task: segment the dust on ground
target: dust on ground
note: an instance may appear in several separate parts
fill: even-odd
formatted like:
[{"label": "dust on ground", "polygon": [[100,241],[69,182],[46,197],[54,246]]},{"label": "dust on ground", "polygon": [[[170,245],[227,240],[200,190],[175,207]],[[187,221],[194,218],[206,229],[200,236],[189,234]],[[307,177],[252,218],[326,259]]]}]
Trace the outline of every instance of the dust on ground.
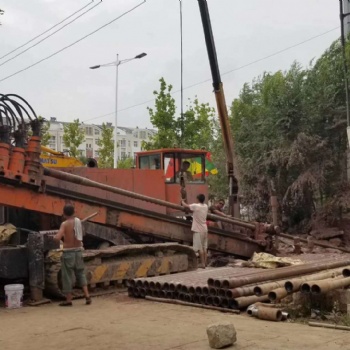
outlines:
[{"label": "dust on ground", "polygon": [[75,300],[73,307],[61,308],[55,303],[38,307],[26,307],[15,310],[0,309],[0,350],[35,350],[43,348],[53,350],[93,349],[154,350],[209,350],[206,332],[206,327],[211,323],[223,321],[229,321],[233,323],[237,332],[238,341],[232,349],[267,349],[271,350],[308,349],[350,349],[350,333],[346,331],[316,328],[298,324],[269,322],[251,318],[244,315],[236,315],[215,311],[128,298],[125,294],[116,294],[103,297],[93,298],[92,306],[85,306],[83,300]]}]

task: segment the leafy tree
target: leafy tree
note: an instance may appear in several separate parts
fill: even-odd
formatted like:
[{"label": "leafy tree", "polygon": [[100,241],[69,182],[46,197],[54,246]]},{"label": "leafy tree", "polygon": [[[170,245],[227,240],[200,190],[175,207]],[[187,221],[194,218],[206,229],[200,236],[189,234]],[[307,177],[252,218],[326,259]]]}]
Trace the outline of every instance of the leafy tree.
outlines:
[{"label": "leafy tree", "polygon": [[[305,70],[295,62],[287,72],[265,73],[250,84],[245,84],[242,89],[239,98],[234,101],[231,108],[231,119],[238,161],[240,186],[244,199],[244,203],[254,209],[256,219],[269,220],[269,197],[272,187],[276,190],[285,223],[289,227],[309,222],[317,208],[327,208],[330,204],[334,211],[339,213],[339,207],[350,206],[349,194],[346,175],[346,151],[347,147],[346,126],[345,95],[340,41],[336,41],[318,60]],[[349,46],[346,53],[349,57]]]},{"label": "leafy tree", "polygon": [[121,169],[129,169],[133,167],[134,165],[134,159],[130,157],[126,158],[118,160],[118,168]]},{"label": "leafy tree", "polygon": [[[183,114],[183,118],[176,116],[176,111],[175,100],[171,95],[172,85],[167,85],[163,77],[160,80],[160,92],[154,91],[156,97],[155,104],[155,108],[148,108],[150,119],[154,127],[157,128],[157,134],[153,136],[149,142],[144,142],[142,146],[146,150],[162,148],[170,148],[175,146],[184,148],[197,149],[204,147],[209,150],[212,145],[214,135],[213,130],[215,111],[208,104],[200,103],[197,98],[192,102],[190,99],[187,107],[187,111]],[[182,125],[184,126],[182,134]]]},{"label": "leafy tree", "polygon": [[171,95],[172,85],[167,85],[163,77],[160,80],[160,91],[154,91],[153,93],[156,97],[155,104],[155,108],[148,108],[150,119],[154,127],[158,129],[157,134],[153,136],[150,142],[143,142],[142,148],[147,150],[151,149],[166,148],[174,147],[178,142],[178,137],[177,132],[178,126],[178,122],[175,116],[176,112],[175,99]]},{"label": "leafy tree", "polygon": [[72,123],[68,123],[64,125],[64,129],[63,140],[66,147],[68,148],[70,153],[72,157],[78,158],[80,156],[80,152],[78,149],[79,147],[83,142],[85,138],[85,133],[84,129],[81,128],[80,124],[79,119],[75,119]]},{"label": "leafy tree", "polygon": [[99,139],[97,143],[100,148],[99,149],[99,153],[98,166],[101,168],[113,168],[114,162],[114,145],[113,132],[113,128],[104,123],[102,125],[101,135],[101,139]]}]

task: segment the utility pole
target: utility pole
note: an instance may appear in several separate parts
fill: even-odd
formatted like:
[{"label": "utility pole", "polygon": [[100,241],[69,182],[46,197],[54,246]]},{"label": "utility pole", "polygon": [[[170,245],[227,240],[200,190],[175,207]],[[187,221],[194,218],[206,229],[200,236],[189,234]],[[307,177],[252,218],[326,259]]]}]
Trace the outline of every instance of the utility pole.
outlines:
[{"label": "utility pole", "polygon": [[350,4],[349,0],[339,0],[341,32],[342,57],[343,62],[344,80],[345,89],[346,97],[346,104],[347,126],[347,137],[348,141],[347,158],[347,178],[350,182],[350,170],[349,166],[350,160],[350,106],[349,87],[349,83],[348,64],[346,56],[346,41],[348,37],[350,30]]},{"label": "utility pole", "polygon": [[[350,16],[346,16],[344,19],[344,30],[345,38],[347,39],[349,35],[350,31]],[[343,8],[344,14],[349,14],[350,12],[350,0],[344,0],[343,3]]]}]

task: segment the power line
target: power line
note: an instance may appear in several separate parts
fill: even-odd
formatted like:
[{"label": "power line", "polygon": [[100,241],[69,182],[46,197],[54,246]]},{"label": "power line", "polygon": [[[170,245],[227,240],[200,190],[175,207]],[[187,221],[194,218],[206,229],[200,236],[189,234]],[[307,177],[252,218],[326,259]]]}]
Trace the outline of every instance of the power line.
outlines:
[{"label": "power line", "polygon": [[48,56],[16,72],[1,79],[0,82],[4,81],[10,78],[31,68],[43,62],[44,61],[49,59],[62,52],[80,42],[90,36],[94,34],[104,28],[123,17],[130,13],[145,3],[146,3],[146,0],[142,0],[144,1],[135,6],[109,22],[98,28],[92,32],[86,35],[72,43],[68,45]]},{"label": "power line", "polygon": [[[303,41],[271,54],[238,67],[225,72],[221,74],[223,76],[242,69],[272,57],[287,51],[291,49],[304,44],[315,39],[325,35],[331,32],[339,29],[339,26],[334,28],[320,34],[312,37]],[[211,78],[210,78],[203,81],[195,83],[178,90],[171,92],[171,95],[191,88],[211,81]],[[120,112],[128,110],[154,101],[154,99],[146,101],[118,110]],[[102,118],[111,115],[115,113],[115,110],[114,112],[84,120],[84,122]]]},{"label": "power line", "polygon": [[9,52],[1,57],[0,58],[1,59],[2,59],[7,56],[25,46],[41,36],[45,34],[56,27],[64,22],[68,19],[72,17],[76,14],[80,12],[87,7],[91,5],[94,1],[95,0],[92,0],[90,3],[84,6],[67,17],[61,21],[35,37],[18,47]]},{"label": "power line", "polygon": [[26,49],[20,52],[16,55],[8,59],[7,60],[0,64],[0,67],[7,63],[7,62],[12,61],[12,60],[26,52],[32,48],[38,45],[42,42],[49,38],[69,25],[74,22],[78,19],[86,14],[102,3],[102,0],[100,0],[100,2],[96,4],[92,7],[87,10],[78,16],[74,18],[70,21],[58,29],[45,37],[36,43],[30,46]]}]

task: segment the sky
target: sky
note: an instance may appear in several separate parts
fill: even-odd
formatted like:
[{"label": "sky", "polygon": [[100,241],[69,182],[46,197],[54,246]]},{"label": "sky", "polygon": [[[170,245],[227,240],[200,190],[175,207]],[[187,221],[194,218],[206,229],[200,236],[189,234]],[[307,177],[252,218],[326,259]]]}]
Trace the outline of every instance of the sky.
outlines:
[{"label": "sky", "polygon": [[[0,82],[0,94],[15,93],[26,99],[38,114],[47,119],[54,117],[58,120],[69,121],[77,118],[86,123],[115,122],[116,70],[114,66],[91,70],[90,66],[114,62],[118,53],[121,60],[131,58],[144,51],[148,55],[141,59],[131,61],[119,66],[118,103],[118,125],[130,127],[152,127],[147,108],[154,105],[153,91],[159,89],[159,80],[162,76],[176,91],[180,91],[180,31],[179,0],[115,0],[104,0],[99,5],[57,33],[33,48],[4,64],[4,62],[44,37],[45,35],[0,60],[0,80],[54,53],[123,14],[139,4],[143,4],[106,27],[69,48],[33,67]],[[228,106],[238,96],[243,84],[268,71],[287,70],[295,60],[307,67],[313,58],[318,58],[340,34],[339,23],[339,0],[208,0],[218,59]],[[90,0],[0,0],[0,8],[6,11],[0,19],[0,58],[90,3]],[[184,105],[196,97],[202,102],[215,106],[215,99],[212,91],[211,76],[197,0],[183,0],[183,25]],[[173,94],[180,114],[180,92]],[[75,16],[98,4],[99,0],[95,1]],[[46,34],[52,33],[57,27]]]}]

